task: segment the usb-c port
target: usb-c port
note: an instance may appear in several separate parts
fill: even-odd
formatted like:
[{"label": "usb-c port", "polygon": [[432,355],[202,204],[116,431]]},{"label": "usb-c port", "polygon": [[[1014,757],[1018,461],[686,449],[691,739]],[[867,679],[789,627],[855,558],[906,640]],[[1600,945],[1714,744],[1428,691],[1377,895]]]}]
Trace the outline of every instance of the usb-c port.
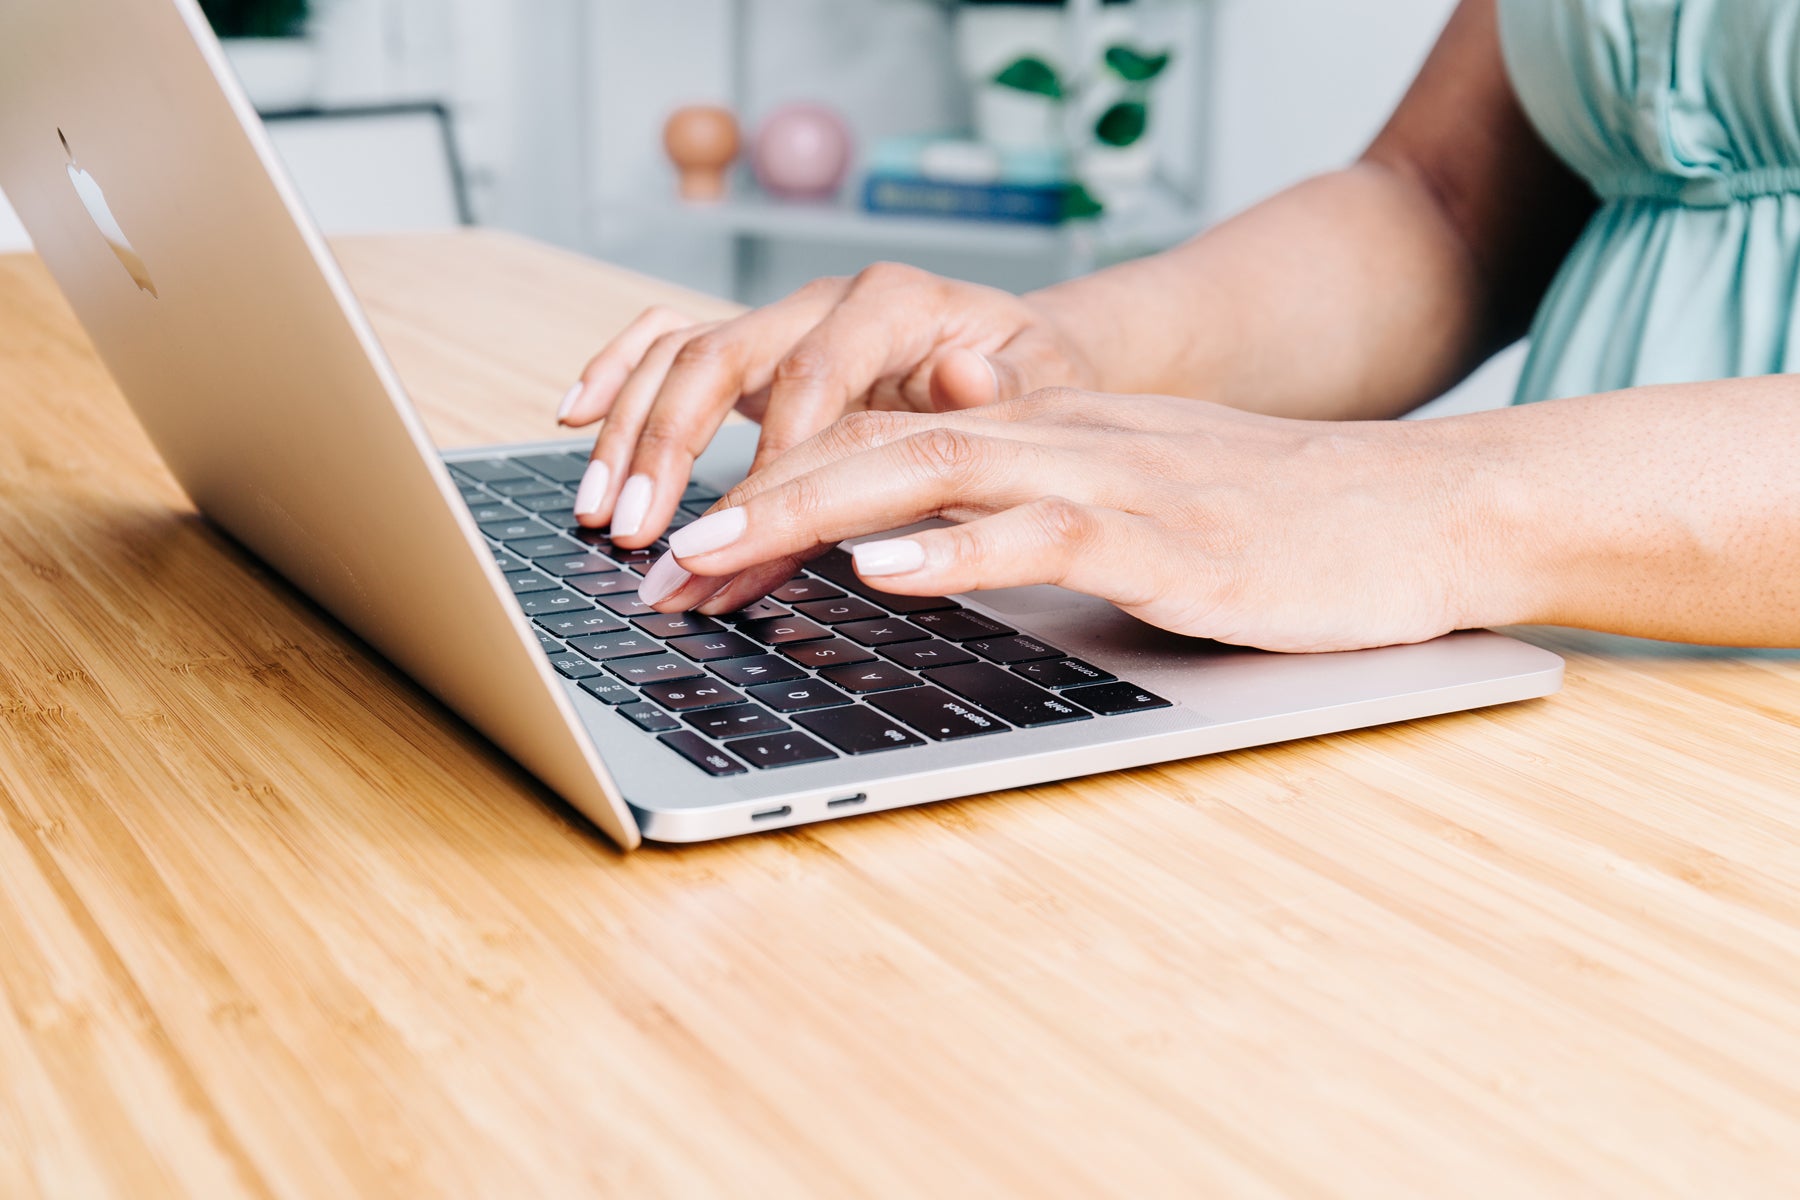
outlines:
[{"label": "usb-c port", "polygon": [[828,809],[835,809],[859,805],[865,802],[867,798],[866,792],[843,797],[829,801],[827,805]]},{"label": "usb-c port", "polygon": [[791,815],[792,811],[791,806],[783,806],[778,808],[755,813],[752,814],[752,821],[760,821],[778,819]]}]

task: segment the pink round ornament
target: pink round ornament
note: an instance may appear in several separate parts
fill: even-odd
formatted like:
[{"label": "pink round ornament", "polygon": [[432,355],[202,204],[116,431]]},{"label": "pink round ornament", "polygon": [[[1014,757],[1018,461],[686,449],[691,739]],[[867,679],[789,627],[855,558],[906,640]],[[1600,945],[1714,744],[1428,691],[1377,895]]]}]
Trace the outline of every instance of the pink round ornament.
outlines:
[{"label": "pink round ornament", "polygon": [[760,185],[771,194],[786,199],[824,199],[833,195],[844,182],[852,158],[852,138],[844,121],[829,109],[813,104],[791,104],[778,109],[765,118],[754,139],[753,168]]}]

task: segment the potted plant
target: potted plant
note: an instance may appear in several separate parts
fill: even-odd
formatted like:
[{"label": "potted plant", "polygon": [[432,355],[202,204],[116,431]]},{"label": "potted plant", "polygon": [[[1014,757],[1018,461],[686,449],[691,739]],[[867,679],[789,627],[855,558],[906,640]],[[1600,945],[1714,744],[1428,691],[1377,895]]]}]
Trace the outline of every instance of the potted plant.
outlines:
[{"label": "potted plant", "polygon": [[222,41],[225,51],[253,104],[264,112],[306,107],[315,100],[319,73],[319,58],[316,46],[307,34],[312,5],[309,0],[200,0],[202,9]]},{"label": "potted plant", "polygon": [[1148,137],[1152,89],[1169,65],[1171,54],[1135,45],[1135,27],[1128,0],[1107,4],[1090,35],[1096,49],[1092,60],[1069,65],[1069,37],[1061,0],[966,0],[958,35],[962,66],[975,88],[975,126],[978,139],[1006,149],[1056,149],[1073,165],[1068,211],[1071,217],[1093,217],[1106,209],[1127,210],[1141,200],[1156,167]]}]

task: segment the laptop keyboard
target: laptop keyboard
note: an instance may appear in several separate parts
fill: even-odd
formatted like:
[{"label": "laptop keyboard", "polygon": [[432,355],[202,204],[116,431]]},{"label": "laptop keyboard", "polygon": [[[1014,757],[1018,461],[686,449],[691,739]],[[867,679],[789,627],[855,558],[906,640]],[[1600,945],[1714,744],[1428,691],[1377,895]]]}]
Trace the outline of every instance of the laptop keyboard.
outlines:
[{"label": "laptop keyboard", "polygon": [[[727,617],[656,613],[637,598],[642,576],[668,546],[661,540],[648,550],[617,549],[603,533],[575,525],[571,503],[588,458],[576,452],[451,462],[450,471],[554,669],[697,768],[716,777],[769,769],[1170,707],[1169,702],[951,599],[896,596],[872,590],[856,576],[849,553],[834,548],[769,597]],[[697,483],[687,489],[672,527],[690,524],[720,497]]]}]

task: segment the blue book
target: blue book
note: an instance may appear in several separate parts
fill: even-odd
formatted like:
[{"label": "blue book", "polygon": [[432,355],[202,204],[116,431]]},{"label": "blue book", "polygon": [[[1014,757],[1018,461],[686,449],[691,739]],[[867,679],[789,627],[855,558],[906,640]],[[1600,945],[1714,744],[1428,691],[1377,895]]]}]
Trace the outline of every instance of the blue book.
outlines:
[{"label": "blue book", "polygon": [[927,179],[914,176],[878,173],[868,176],[864,185],[864,207],[871,213],[984,220],[1041,225],[1057,225],[1065,220],[1067,187],[1061,183],[966,183]]}]

